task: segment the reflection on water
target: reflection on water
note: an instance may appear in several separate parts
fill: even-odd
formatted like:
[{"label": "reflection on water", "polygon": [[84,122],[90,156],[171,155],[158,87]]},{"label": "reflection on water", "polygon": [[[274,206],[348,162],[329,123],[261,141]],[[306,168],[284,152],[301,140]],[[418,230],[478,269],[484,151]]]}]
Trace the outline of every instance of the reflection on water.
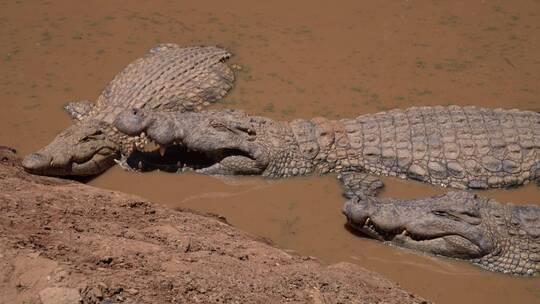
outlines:
[{"label": "reflection on water", "polygon": [[[375,2],[343,1],[338,5],[325,1],[264,2],[256,1],[122,1],[56,1],[0,0],[0,144],[16,147],[24,154],[37,150],[71,123],[60,107],[67,101],[95,98],[117,72],[156,43],[167,42],[182,44],[217,44],[235,53],[231,61],[241,66],[235,88],[225,101],[215,106],[240,108],[252,113],[285,120],[321,115],[332,118],[349,117],[396,107],[405,108],[413,105],[460,104],[540,110],[540,51],[540,1],[526,0],[516,3],[497,1],[379,1]],[[251,178],[219,179],[191,174],[178,176],[159,173],[129,174],[115,168],[90,183],[103,187],[136,193],[172,207],[185,207],[222,214],[234,225],[258,235],[269,237],[279,246],[317,257],[326,262],[346,260],[382,273],[412,291],[440,303],[532,303],[540,301],[540,278],[527,279],[491,274],[461,262],[425,256],[386,246],[350,233],[344,227],[339,186],[332,177],[313,177],[274,181]],[[383,196],[421,197],[445,190],[408,181],[385,179],[386,187]],[[540,203],[540,191],[532,185],[518,190],[489,191],[486,195],[501,201]]]}]

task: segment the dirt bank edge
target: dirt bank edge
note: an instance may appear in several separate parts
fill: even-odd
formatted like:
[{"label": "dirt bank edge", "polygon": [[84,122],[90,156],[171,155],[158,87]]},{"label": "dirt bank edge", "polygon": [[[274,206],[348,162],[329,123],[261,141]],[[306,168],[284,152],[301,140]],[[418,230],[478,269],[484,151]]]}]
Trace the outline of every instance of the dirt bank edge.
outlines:
[{"label": "dirt bank edge", "polygon": [[30,175],[21,170],[19,160],[11,150],[0,147],[0,303],[283,303],[429,303],[405,291],[379,275],[352,264],[342,263],[326,266],[310,258],[290,254],[231,226],[218,217],[168,209],[133,195],[104,190],[65,180]]}]

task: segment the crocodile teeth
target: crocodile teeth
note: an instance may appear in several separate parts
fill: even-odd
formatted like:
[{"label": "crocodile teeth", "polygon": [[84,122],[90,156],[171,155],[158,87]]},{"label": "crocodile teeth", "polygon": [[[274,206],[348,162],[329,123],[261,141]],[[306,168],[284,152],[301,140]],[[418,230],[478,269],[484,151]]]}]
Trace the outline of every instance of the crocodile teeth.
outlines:
[{"label": "crocodile teeth", "polygon": [[409,234],[407,230],[403,230],[401,234],[401,235],[406,236]]},{"label": "crocodile teeth", "polygon": [[365,226],[369,225],[370,221],[370,218],[368,217],[365,222],[364,225],[367,225]]},{"label": "crocodile teeth", "polygon": [[181,172],[184,172],[193,171],[193,168],[185,166],[183,168],[182,166]]},{"label": "crocodile teeth", "polygon": [[164,156],[166,151],[166,147],[165,147],[161,145],[159,145],[159,152],[162,157]]}]

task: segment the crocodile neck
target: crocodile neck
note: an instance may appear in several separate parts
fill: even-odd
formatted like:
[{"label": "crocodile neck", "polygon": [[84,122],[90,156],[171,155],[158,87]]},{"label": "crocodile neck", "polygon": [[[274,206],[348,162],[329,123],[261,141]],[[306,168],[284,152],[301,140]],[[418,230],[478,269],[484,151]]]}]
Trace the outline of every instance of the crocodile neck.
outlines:
[{"label": "crocodile neck", "polygon": [[[310,172],[325,174],[331,172],[339,172],[345,169],[361,165],[362,160],[358,158],[359,154],[354,152],[355,149],[362,147],[362,136],[348,136],[347,132],[356,131],[353,127],[355,120],[350,119],[340,120],[331,120],[321,117],[317,117],[310,120],[295,120],[289,124],[296,140],[298,149],[306,163],[310,164]],[[352,141],[361,141],[359,142],[350,142]]]},{"label": "crocodile neck", "polygon": [[[325,174],[331,172],[339,172],[343,170],[361,164],[355,156],[347,156],[347,151],[351,151],[351,144],[345,133],[346,124],[351,120],[330,120],[320,117],[308,120],[299,119],[288,122],[278,122],[266,119],[260,132],[266,132],[273,129],[273,134],[266,133],[264,138],[276,138],[274,134],[278,134],[279,145],[271,145],[267,148],[271,161],[263,175],[272,178],[305,175],[312,173]],[[357,138],[362,141],[362,136]],[[260,143],[266,147],[266,143]],[[268,127],[269,123],[273,126]]]},{"label": "crocodile neck", "polygon": [[[539,232],[534,226],[534,220],[538,220],[538,211],[534,212],[529,212],[535,207],[531,205],[527,206],[519,206],[507,204],[501,204],[488,198],[482,205],[480,209],[483,221],[482,222],[483,230],[488,232],[490,238],[493,245],[492,250],[488,253],[480,258],[472,260],[472,262],[491,271],[525,275],[532,275],[540,272],[540,245],[537,240]],[[536,215],[536,219],[530,219],[530,214]]]}]

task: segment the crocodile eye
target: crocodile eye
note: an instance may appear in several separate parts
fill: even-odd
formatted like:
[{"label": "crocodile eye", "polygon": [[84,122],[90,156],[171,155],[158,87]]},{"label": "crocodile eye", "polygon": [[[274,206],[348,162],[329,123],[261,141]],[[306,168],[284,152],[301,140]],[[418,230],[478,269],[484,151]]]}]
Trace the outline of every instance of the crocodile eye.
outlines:
[{"label": "crocodile eye", "polygon": [[466,211],[462,213],[464,214],[464,215],[475,218],[479,218],[479,215],[468,211]]},{"label": "crocodile eye", "polygon": [[467,211],[454,212],[454,211],[435,210],[435,211],[431,212],[438,217],[442,217],[446,219],[455,221],[460,222],[465,222],[474,225],[480,224],[481,220],[480,216],[471,212]]},{"label": "crocodile eye", "polygon": [[436,210],[432,212],[434,213],[432,214],[438,215],[436,216],[447,217],[448,215],[448,213],[444,211]]},{"label": "crocodile eye", "polygon": [[443,217],[447,219],[454,220],[460,220],[460,217],[454,213],[453,212],[449,212],[442,210],[437,210],[433,211],[433,214],[437,215],[435,216]]},{"label": "crocodile eye", "polygon": [[81,143],[85,143],[93,140],[102,139],[104,138],[103,132],[100,130],[98,130],[93,133],[89,135],[83,137],[80,141]]},{"label": "crocodile eye", "polygon": [[218,131],[222,132],[226,132],[231,131],[226,125],[220,122],[214,121],[212,121],[210,125],[212,128]]}]

